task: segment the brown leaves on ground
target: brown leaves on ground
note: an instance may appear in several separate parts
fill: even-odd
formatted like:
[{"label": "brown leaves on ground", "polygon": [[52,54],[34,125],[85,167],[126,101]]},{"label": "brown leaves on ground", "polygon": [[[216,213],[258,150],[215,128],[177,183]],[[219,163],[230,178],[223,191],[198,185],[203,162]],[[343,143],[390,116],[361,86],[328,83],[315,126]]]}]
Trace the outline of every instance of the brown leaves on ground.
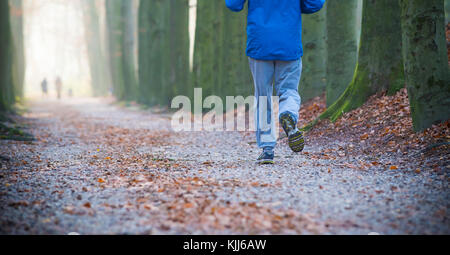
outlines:
[{"label": "brown leaves on ground", "polygon": [[[335,141],[347,144],[346,148],[342,148],[347,154],[354,155],[364,154],[376,157],[392,153],[397,153],[408,157],[412,157],[415,162],[417,157],[424,157],[420,164],[424,164],[425,158],[427,158],[426,167],[435,169],[449,167],[441,164],[449,160],[450,120],[417,133],[413,132],[408,96],[405,88],[394,95],[390,96],[383,94],[374,95],[361,107],[345,114],[334,123],[332,123],[328,120],[322,120],[306,135],[309,140],[324,144]],[[315,102],[309,102],[305,107],[312,107],[308,104],[318,104],[316,100]],[[324,98],[321,98],[322,102],[325,102]],[[433,156],[431,161],[429,155]],[[396,162],[385,162],[388,164]],[[403,166],[397,166],[399,169]]]},{"label": "brown leaves on ground", "polygon": [[[70,143],[84,148],[77,157],[79,163],[73,173],[69,171],[68,176],[77,175],[77,172],[83,172],[82,176],[90,176],[81,186],[68,186],[65,180],[58,180],[65,184],[52,186],[52,194],[61,199],[65,193],[75,194],[60,209],[67,217],[92,217],[101,214],[119,214],[131,210],[144,218],[139,224],[177,233],[185,233],[194,229],[206,233],[278,234],[319,233],[322,226],[311,218],[291,210],[274,209],[265,204],[230,202],[217,199],[217,193],[224,189],[246,186],[256,189],[267,189],[272,185],[256,180],[244,184],[238,179],[217,180],[201,178],[191,174],[193,169],[203,170],[216,165],[213,161],[192,162],[167,158],[164,153],[150,152],[153,146],[157,148],[171,143],[171,137],[177,136],[163,130],[130,129],[111,126],[101,122],[79,117],[74,112],[70,115],[64,114],[60,123],[70,126],[64,130],[65,137],[78,137],[70,142],[68,138],[61,139],[52,134],[45,136],[45,143],[62,144]],[[18,161],[21,166],[37,171],[57,171],[68,167],[60,162],[48,162],[39,158],[39,162],[33,159],[26,162]],[[93,193],[114,194],[116,190],[129,190],[128,198],[110,202],[90,199]],[[11,207],[27,207],[30,202],[16,201],[9,203]],[[14,186],[14,176],[11,172],[9,180]],[[17,178],[24,179],[18,171]],[[38,140],[38,144],[44,144],[43,140]]]},{"label": "brown leaves on ground", "polygon": [[310,122],[315,120],[320,114],[326,110],[326,103],[325,94],[321,96],[313,98],[301,106],[301,109],[299,115],[300,117],[298,123],[298,127],[302,127],[310,123]]}]

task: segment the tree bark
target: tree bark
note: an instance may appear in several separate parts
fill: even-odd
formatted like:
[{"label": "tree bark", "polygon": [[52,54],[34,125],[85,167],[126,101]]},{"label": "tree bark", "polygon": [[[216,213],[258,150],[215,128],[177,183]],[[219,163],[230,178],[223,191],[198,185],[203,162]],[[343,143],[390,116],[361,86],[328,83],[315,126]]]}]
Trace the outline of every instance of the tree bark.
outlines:
[{"label": "tree bark", "polygon": [[106,1],[109,45],[111,69],[114,92],[114,95],[120,100],[135,100],[137,96],[137,81],[135,63],[134,38],[135,28],[134,24],[133,1],[111,0]]},{"label": "tree bark", "polygon": [[122,0],[105,0],[106,9],[107,29],[107,33],[109,53],[109,58],[111,73],[112,82],[113,94],[118,100],[124,100],[127,98],[123,71],[123,63],[122,58],[124,53],[123,44],[123,29]]},{"label": "tree bark", "polygon": [[10,19],[12,31],[12,38],[14,43],[13,58],[13,81],[15,89],[15,96],[23,97],[25,74],[26,63],[25,62],[24,43],[23,16],[23,11],[22,0],[10,0],[10,8],[11,6],[10,15]]},{"label": "tree bark", "polygon": [[328,32],[327,45],[327,67],[326,76],[327,80],[326,89],[326,94],[327,106],[332,105],[342,94],[352,80],[357,60],[358,49],[357,26],[357,16],[358,0],[347,0],[343,1],[333,0],[327,1],[327,28]]},{"label": "tree bark", "polygon": [[155,84],[151,73],[151,50],[154,43],[152,40],[152,36],[153,16],[151,12],[153,6],[153,2],[149,0],[145,0],[140,2],[139,11],[139,32],[138,36],[139,44],[138,60],[139,88],[139,102],[147,105],[151,105],[155,104],[156,100],[156,90],[151,86]]},{"label": "tree bark", "polygon": [[169,54],[170,62],[167,80],[167,85],[170,89],[168,95],[167,105],[169,105],[173,97],[180,95],[188,96],[192,90],[189,85],[189,0],[170,0],[170,23],[168,37],[169,45],[170,49]]},{"label": "tree bark", "polygon": [[85,35],[88,52],[89,65],[91,78],[91,83],[92,89],[94,96],[103,96],[107,94],[106,72],[105,70],[106,66],[105,65],[101,41],[100,30],[100,22],[97,7],[97,1],[91,0],[82,0],[81,4],[83,9],[83,19],[85,31]]},{"label": "tree bark", "polygon": [[12,39],[10,25],[9,1],[0,1],[0,111],[9,110],[15,101],[14,89],[12,77]]},{"label": "tree bark", "polygon": [[252,79],[248,64],[248,59],[245,54],[246,42],[247,38],[246,31],[246,9],[238,13],[234,13],[228,10],[222,1],[217,1],[199,0],[197,8],[197,22],[194,57],[193,78],[193,87],[202,88],[204,96],[215,95],[221,97],[224,101],[227,96],[234,96],[241,95],[245,97],[253,93]]},{"label": "tree bark", "polygon": [[185,95],[190,93],[189,84],[189,36],[188,31],[189,15],[188,17],[189,7],[188,0],[155,0],[151,1],[141,1],[139,12],[139,59],[140,101],[148,105],[159,105],[165,107],[169,106],[172,98],[178,95]]},{"label": "tree bark", "polygon": [[445,19],[447,21],[445,21],[447,25],[450,21],[450,1],[446,0],[445,1]]},{"label": "tree bark", "polygon": [[299,90],[303,100],[306,101],[320,95],[325,91],[327,83],[326,79],[327,65],[327,45],[326,41],[327,35],[327,12],[325,7],[320,12],[309,15],[303,15],[302,39],[304,51],[304,54],[302,59],[303,63],[303,68],[301,81]]},{"label": "tree bark", "polygon": [[223,66],[221,75],[222,77],[223,96],[236,96],[240,95],[245,97],[254,94],[253,83],[252,77],[249,66],[248,59],[246,55],[246,48],[247,34],[246,30],[247,22],[247,7],[242,11],[238,13],[229,11],[223,4],[224,14],[222,17],[222,22],[224,27],[222,36],[224,51],[222,57],[222,62]]},{"label": "tree bark", "polygon": [[135,100],[137,96],[137,89],[138,84],[136,75],[137,75],[135,63],[136,54],[135,49],[135,35],[136,29],[134,19],[134,2],[130,0],[125,0],[127,1],[122,1],[122,13],[123,17],[122,24],[122,43],[123,53],[122,58],[123,76],[126,87],[126,100]]},{"label": "tree bark", "polygon": [[450,119],[450,83],[446,41],[445,35],[444,0],[430,0],[426,1],[418,0],[400,0],[402,16],[403,46],[403,52],[405,75],[413,123],[414,131],[420,131],[434,124]]},{"label": "tree bark", "polygon": [[223,72],[221,62],[223,58],[223,39],[222,41],[223,29],[222,17],[224,14],[224,10],[221,1],[198,0],[197,5],[197,19],[194,56],[193,75],[193,87],[203,89],[203,95],[207,96],[212,95],[222,95],[221,86],[222,74]]}]

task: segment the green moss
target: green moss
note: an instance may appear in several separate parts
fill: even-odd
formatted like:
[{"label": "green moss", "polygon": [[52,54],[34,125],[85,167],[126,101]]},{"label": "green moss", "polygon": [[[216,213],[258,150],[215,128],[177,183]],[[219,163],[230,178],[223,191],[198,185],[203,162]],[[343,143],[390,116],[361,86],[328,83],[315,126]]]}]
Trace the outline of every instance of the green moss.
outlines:
[{"label": "green moss", "polygon": [[390,83],[387,93],[389,95],[393,95],[406,86],[405,85],[404,67],[402,62],[397,65],[397,67],[393,69],[389,77]]},{"label": "green moss", "polygon": [[4,123],[0,123],[0,139],[5,140],[27,141],[31,141],[35,140],[33,136],[30,134],[23,131],[16,124],[12,127],[8,126]]},{"label": "green moss", "polygon": [[327,49],[326,92],[327,106],[331,106],[342,94],[352,80],[354,74],[358,51],[357,34],[357,12],[358,0],[348,0],[344,1],[327,1],[327,15],[326,19],[327,27],[327,38],[326,45]]}]

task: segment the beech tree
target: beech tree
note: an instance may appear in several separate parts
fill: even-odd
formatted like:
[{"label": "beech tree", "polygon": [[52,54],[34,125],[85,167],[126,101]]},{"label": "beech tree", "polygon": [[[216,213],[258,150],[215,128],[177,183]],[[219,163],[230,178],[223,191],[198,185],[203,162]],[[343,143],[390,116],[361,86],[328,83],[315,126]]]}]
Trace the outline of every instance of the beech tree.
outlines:
[{"label": "beech tree", "polygon": [[444,0],[400,0],[401,5],[403,44],[403,54],[405,75],[414,129],[419,131],[429,127],[433,124],[450,119],[450,82],[446,40],[445,35],[445,25]]},{"label": "beech tree", "polygon": [[155,105],[168,106],[172,98],[179,94],[186,94],[189,90],[189,39],[188,28],[189,18],[188,13],[189,9],[188,0],[151,0],[146,1],[141,1],[139,12],[139,53],[138,57],[139,61],[140,102],[150,105]]},{"label": "beech tree", "polygon": [[0,111],[10,110],[12,105],[15,101],[15,96],[13,83],[12,70],[12,66],[13,48],[11,32],[10,25],[9,1],[0,1]]},{"label": "beech tree", "polygon": [[199,0],[197,8],[197,25],[194,56],[194,65],[192,77],[193,87],[203,88],[203,96],[214,95],[222,97],[240,95],[247,96],[253,93],[253,85],[247,57],[245,54],[247,35],[246,34],[246,10],[236,13],[229,11],[226,7],[224,1],[219,1]]},{"label": "beech tree", "polygon": [[100,24],[99,16],[97,6],[97,1],[91,0],[82,0],[81,2],[83,10],[83,19],[85,32],[85,36],[88,52],[89,67],[90,69],[92,87],[94,96],[101,96],[106,95],[108,86],[106,78],[107,76],[106,69],[107,67],[103,53],[100,34],[101,29]]},{"label": "beech tree", "polygon": [[327,9],[325,6],[320,12],[308,15],[303,15],[302,30],[302,39],[304,51],[304,54],[302,58],[303,64],[303,70],[299,90],[303,100],[306,101],[320,95],[325,91],[327,82],[326,72],[327,70],[327,44],[326,40],[327,36]]},{"label": "beech tree", "polygon": [[133,3],[133,1],[109,0],[105,2],[106,6],[107,28],[110,64],[113,87],[113,94],[120,100],[135,100],[137,93],[137,83],[134,62],[134,51],[130,43],[133,39],[134,28],[131,24],[130,19],[134,19],[131,10]]},{"label": "beech tree", "polygon": [[445,17],[446,23],[447,25],[450,21],[450,1],[446,0],[445,1]]},{"label": "beech tree", "polygon": [[389,94],[393,94],[404,86],[404,75],[402,55],[400,11],[400,6],[398,1],[386,0],[370,1],[372,0],[365,0],[363,7],[362,27],[360,45],[357,65],[353,75],[353,79],[341,96],[323,113],[318,118],[323,119],[328,118],[334,121],[344,113],[357,108],[366,102],[369,97],[379,92],[385,91]]},{"label": "beech tree", "polygon": [[347,0],[343,1],[331,0],[327,2],[327,14],[326,18],[327,28],[327,41],[326,45],[327,49],[326,87],[326,96],[327,106],[332,105],[342,94],[352,80],[357,59],[358,49],[357,27],[358,5],[358,0]]},{"label": "beech tree", "polygon": [[23,97],[23,93],[25,74],[25,54],[24,50],[23,17],[23,5],[22,0],[10,0],[10,16],[11,28],[13,45],[13,63],[12,70],[13,82],[15,90],[15,95],[19,97]]}]

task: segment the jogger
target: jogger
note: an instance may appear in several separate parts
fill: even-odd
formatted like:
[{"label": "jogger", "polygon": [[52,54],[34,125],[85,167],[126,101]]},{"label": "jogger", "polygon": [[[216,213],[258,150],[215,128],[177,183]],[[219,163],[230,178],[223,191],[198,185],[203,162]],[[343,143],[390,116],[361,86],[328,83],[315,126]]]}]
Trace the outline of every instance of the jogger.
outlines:
[{"label": "jogger", "polygon": [[[301,100],[298,89],[302,68],[303,49],[302,44],[302,14],[310,14],[320,11],[326,0],[225,0],[227,7],[231,10],[237,12],[243,10],[247,1],[248,4],[247,31],[247,46],[246,53],[249,58],[251,71],[254,79],[256,101],[256,113],[255,111],[257,145],[264,150],[258,159],[258,163],[273,163],[274,154],[273,150],[276,144],[275,131],[272,110],[272,96],[274,87],[279,100],[279,116],[280,122],[288,138],[289,146],[295,153],[303,150],[304,146],[303,134],[297,129],[298,114],[300,107]],[[267,101],[258,100],[262,98]]]}]

